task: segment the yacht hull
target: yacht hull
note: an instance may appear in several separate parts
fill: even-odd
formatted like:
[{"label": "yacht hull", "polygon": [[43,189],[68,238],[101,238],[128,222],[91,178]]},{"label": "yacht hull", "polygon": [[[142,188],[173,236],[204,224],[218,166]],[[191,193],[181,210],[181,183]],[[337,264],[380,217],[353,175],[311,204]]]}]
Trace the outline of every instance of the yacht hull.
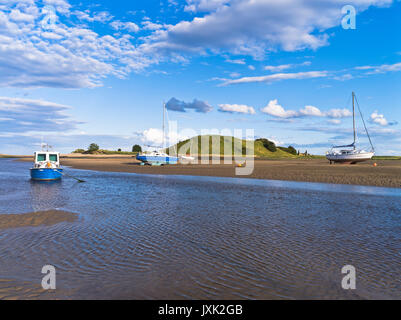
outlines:
[{"label": "yacht hull", "polygon": [[349,154],[327,154],[326,157],[330,162],[343,163],[354,163],[361,162],[369,160],[374,156],[374,152],[365,152],[367,153]]},{"label": "yacht hull", "polygon": [[153,165],[159,165],[172,164],[176,164],[178,163],[178,159],[177,157],[167,156],[161,156],[141,155],[137,155],[136,159],[142,162],[143,163]]}]

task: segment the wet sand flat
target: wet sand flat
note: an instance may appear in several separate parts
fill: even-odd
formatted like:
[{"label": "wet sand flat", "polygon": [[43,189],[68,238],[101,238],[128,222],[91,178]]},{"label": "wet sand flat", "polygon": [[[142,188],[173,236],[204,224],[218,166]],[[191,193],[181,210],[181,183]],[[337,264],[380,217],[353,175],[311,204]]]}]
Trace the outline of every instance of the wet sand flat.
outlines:
[{"label": "wet sand flat", "polygon": [[[149,174],[182,175],[232,177],[295,181],[315,182],[341,184],[364,185],[401,188],[401,160],[374,160],[353,165],[343,164],[329,164],[325,159],[301,160],[255,160],[253,174],[246,176],[235,176],[235,164],[196,164],[186,165],[182,164],[158,167],[156,166],[141,166],[137,160],[132,157],[108,158],[92,158],[72,159],[70,158],[62,159],[62,164],[73,168],[91,170],[114,172],[127,172]],[[375,168],[372,163],[378,163]]]},{"label": "wet sand flat", "polygon": [[47,211],[42,211],[29,213],[19,214],[0,214],[0,230],[4,229],[24,227],[34,227],[43,225],[46,226],[50,226],[62,222],[74,222],[78,217],[78,215],[74,213],[56,210],[51,210]]}]

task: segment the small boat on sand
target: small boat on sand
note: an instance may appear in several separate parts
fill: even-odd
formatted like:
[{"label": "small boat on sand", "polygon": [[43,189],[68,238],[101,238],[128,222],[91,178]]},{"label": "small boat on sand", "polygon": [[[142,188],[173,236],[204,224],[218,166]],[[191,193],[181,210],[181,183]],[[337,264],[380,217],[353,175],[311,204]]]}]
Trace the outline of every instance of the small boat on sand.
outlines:
[{"label": "small boat on sand", "polygon": [[141,164],[145,165],[154,165],[159,166],[171,164],[177,164],[179,160],[179,158],[175,156],[171,156],[163,151],[164,148],[165,150],[165,117],[166,107],[164,103],[163,105],[163,125],[162,142],[163,146],[162,146],[161,150],[148,152],[146,153],[137,154],[136,159],[142,162],[141,163]]},{"label": "small boat on sand", "polygon": [[46,181],[50,181],[57,180],[61,179],[63,174],[63,170],[60,166],[60,152],[51,152],[47,151],[38,151],[34,153],[34,166],[30,170],[31,179],[33,180]]},{"label": "small boat on sand", "polygon": [[163,152],[159,151],[151,151],[153,152],[138,154],[135,158],[140,161],[144,164],[153,165],[177,164],[178,160],[178,157],[170,156],[167,154]]},{"label": "small boat on sand", "polygon": [[[375,152],[366,126],[358,103],[358,109],[368,138],[372,149],[368,151],[357,149],[356,144],[356,138],[355,111],[355,94],[356,93],[352,92],[352,97],[353,119],[353,137],[354,139],[352,144],[339,146],[333,146],[330,151],[326,152],[326,158],[330,161],[330,165],[332,162],[337,163],[349,163],[353,164],[364,161],[369,160],[374,156]],[[350,149],[343,149],[345,148],[352,148]]]}]

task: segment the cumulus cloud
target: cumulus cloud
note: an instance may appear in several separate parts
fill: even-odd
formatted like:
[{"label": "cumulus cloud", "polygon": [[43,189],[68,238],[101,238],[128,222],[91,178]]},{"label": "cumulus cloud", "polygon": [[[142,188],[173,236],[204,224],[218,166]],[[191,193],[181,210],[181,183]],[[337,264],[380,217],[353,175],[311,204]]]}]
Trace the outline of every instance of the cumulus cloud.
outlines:
[{"label": "cumulus cloud", "polygon": [[[186,11],[204,11],[208,13],[189,21],[182,21],[148,38],[147,49],[172,52],[177,51],[185,51],[189,53],[211,51],[221,51],[252,56],[256,58],[261,58],[268,52],[278,48],[287,51],[293,51],[307,49],[315,49],[328,44],[329,35],[323,31],[339,25],[342,17],[341,8],[350,4],[349,0],[305,1],[294,0],[280,1],[252,0],[211,1],[194,0],[187,2]],[[393,0],[359,0],[351,3],[355,6],[358,13],[362,12],[370,6],[379,6],[391,4]]]},{"label": "cumulus cloud", "polygon": [[[150,128],[136,134],[142,142],[147,146],[156,148],[163,147],[163,130],[156,128]],[[167,146],[173,145],[179,141],[183,141],[189,138],[189,137],[180,133],[172,131],[167,131],[164,138]]]},{"label": "cumulus cloud", "polygon": [[18,9],[12,9],[9,15],[10,20],[20,22],[32,22],[35,20],[35,16],[30,14],[27,14],[22,12]]},{"label": "cumulus cloud", "polygon": [[320,117],[325,115],[317,108],[318,107],[307,105],[309,106],[306,106],[302,109],[300,110],[300,114],[307,116],[316,116]]},{"label": "cumulus cloud", "polygon": [[396,121],[392,121],[390,122],[385,118],[383,114],[379,114],[379,113],[377,110],[373,112],[370,117],[370,122],[373,123],[377,124],[381,126],[385,126],[398,124],[397,123]]},{"label": "cumulus cloud", "polygon": [[[83,20],[103,22],[110,19],[110,15],[106,13],[91,14],[88,10],[79,14],[75,11],[71,12],[71,7],[66,1],[58,0],[47,0],[45,4],[54,5],[57,10],[57,18],[54,24],[49,28],[43,29],[42,24],[45,14],[34,1],[16,2],[6,2],[4,10],[0,10],[0,86],[15,87],[52,87],[71,88],[94,87],[102,85],[102,80],[108,76],[125,77],[129,72],[140,70],[155,62],[150,54],[148,57],[138,51],[137,47],[130,42],[131,38],[130,34],[116,35],[111,35],[106,32],[101,35],[80,24],[71,23],[71,18],[76,17]],[[138,26],[133,23],[127,23],[117,22],[116,26],[128,32],[137,31]]]},{"label": "cumulus cloud", "polygon": [[[64,0],[43,0],[43,2],[45,5],[49,5],[55,7],[57,11],[64,14],[69,13],[71,6],[68,1]],[[29,2],[31,1],[26,1]]]},{"label": "cumulus cloud", "polygon": [[222,112],[233,113],[251,114],[255,114],[256,113],[253,107],[245,105],[231,104],[220,104],[219,107],[218,111]]},{"label": "cumulus cloud", "polygon": [[84,11],[80,11],[76,10],[72,14],[76,16],[79,19],[83,21],[94,22],[98,22],[105,23],[113,19],[113,17],[110,13],[106,11],[98,12],[91,14],[88,10]]},{"label": "cumulus cloud", "polygon": [[231,1],[229,0],[186,0],[187,4],[184,8],[184,11],[193,12],[198,12],[207,11],[205,12],[213,11],[217,9],[223,5],[228,3]]},{"label": "cumulus cloud", "polygon": [[386,119],[383,114],[379,114],[378,111],[376,111],[372,113],[370,117],[371,121],[372,122],[378,124],[382,126],[386,126],[388,125],[388,121]]},{"label": "cumulus cloud", "polygon": [[146,20],[141,23],[143,25],[143,29],[146,30],[153,30],[151,31],[162,29],[163,27],[163,25],[162,24],[154,23],[148,20]]},{"label": "cumulus cloud", "polygon": [[341,118],[348,117],[352,116],[352,114],[350,110],[343,108],[345,109],[341,109],[335,108],[337,109],[332,109],[327,112],[326,113],[327,116],[331,118]]},{"label": "cumulus cloud", "polygon": [[351,116],[353,114],[347,109],[331,109],[327,111],[322,111],[318,108],[314,106],[308,105],[298,111],[294,110],[286,110],[279,104],[277,99],[270,100],[265,107],[261,109],[262,112],[278,118],[285,119],[295,118],[302,117],[319,117],[338,118],[342,118]]},{"label": "cumulus cloud", "polygon": [[[206,53],[223,54],[227,62],[245,64],[246,58],[232,59],[228,57],[243,55],[259,59],[272,50],[280,49],[291,51],[307,48],[315,49],[327,43],[327,36],[323,31],[340,23],[341,6],[349,3],[344,0],[330,0],[325,2],[290,0],[286,1],[242,0],[188,0],[186,9],[198,13],[192,20],[179,22],[174,25],[153,23],[148,20],[142,22],[141,28],[134,22],[113,21],[112,15],[105,11],[93,12],[89,9],[78,10],[65,0],[44,0],[40,2],[31,0],[17,1],[1,1],[0,20],[0,86],[17,87],[54,87],[71,88],[94,87],[102,85],[103,80],[108,76],[125,77],[131,72],[136,72],[165,61],[171,61],[177,63],[188,62],[188,56]],[[253,82],[270,82],[282,79],[301,79],[324,76],[325,72],[314,71],[316,73],[279,74],[263,77],[234,79],[232,83]],[[48,30],[44,30],[41,23],[45,17],[42,5],[50,5],[56,8],[56,23]],[[355,5],[359,13],[370,5],[390,4],[392,0],[359,0]],[[400,67],[396,65],[384,65],[368,71],[373,72],[396,71]],[[88,28],[84,22],[103,23],[101,34]],[[139,31],[149,33],[135,39],[131,34]]]},{"label": "cumulus cloud", "polygon": [[290,110],[286,111],[282,106],[278,104],[278,101],[279,100],[275,99],[270,101],[269,102],[265,107],[261,109],[262,112],[279,118],[289,118],[296,117],[298,116],[298,112]]},{"label": "cumulus cloud", "polygon": [[146,130],[145,130],[140,134],[142,142],[149,145],[158,147],[162,145],[163,143],[163,134],[162,130],[155,128],[150,128]]},{"label": "cumulus cloud", "polygon": [[71,107],[42,100],[25,99],[21,98],[0,97],[0,115],[1,129],[2,133],[30,132],[31,131],[43,132],[60,131],[64,132],[75,129],[78,122],[70,118],[65,112]]},{"label": "cumulus cloud", "polygon": [[206,102],[200,100],[194,99],[193,102],[187,102],[181,101],[173,97],[167,102],[166,107],[169,110],[180,112],[185,112],[189,109],[192,109],[200,113],[207,113],[211,111],[212,111],[213,107],[211,106]]},{"label": "cumulus cloud", "polygon": [[138,25],[132,22],[122,22],[118,20],[116,20],[110,23],[110,25],[116,30],[126,30],[134,33],[139,31],[140,29]]},{"label": "cumulus cloud", "polygon": [[230,80],[223,82],[223,86],[235,84],[262,82],[270,83],[283,80],[300,79],[307,79],[316,78],[327,77],[328,73],[327,71],[311,71],[309,72],[287,73],[278,73],[265,76],[244,77],[237,79]]}]

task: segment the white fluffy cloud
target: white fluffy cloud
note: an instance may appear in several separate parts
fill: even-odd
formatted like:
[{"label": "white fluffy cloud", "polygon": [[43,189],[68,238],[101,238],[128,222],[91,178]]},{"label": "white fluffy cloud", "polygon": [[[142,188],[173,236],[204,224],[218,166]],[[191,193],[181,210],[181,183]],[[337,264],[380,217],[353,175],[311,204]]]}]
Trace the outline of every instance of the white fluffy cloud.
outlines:
[{"label": "white fluffy cloud", "polygon": [[89,11],[78,11],[78,10],[71,13],[76,16],[77,16],[77,18],[84,21],[93,22],[100,22],[105,23],[113,19],[113,16],[109,13],[105,11],[103,11],[91,14]]},{"label": "white fluffy cloud", "polygon": [[326,77],[328,76],[328,71],[308,71],[310,72],[287,73],[278,73],[264,76],[246,77],[226,81],[222,84],[223,86],[235,84],[250,83],[254,83],[263,82],[270,83],[283,80],[300,79],[306,79]]},{"label": "white fluffy cloud", "polygon": [[391,121],[391,122],[386,119],[383,114],[380,114],[377,110],[373,112],[370,117],[370,122],[373,123],[381,125],[379,126],[383,126],[394,125],[398,123],[395,121]]},{"label": "white fluffy cloud", "polygon": [[318,108],[314,106],[308,105],[298,111],[292,110],[286,110],[279,104],[277,99],[270,100],[265,107],[261,109],[262,112],[270,115],[274,117],[285,119],[303,117],[319,117],[338,118],[342,118],[351,116],[353,114],[347,109],[331,109],[327,111],[322,111]]},{"label": "white fluffy cloud", "polygon": [[[92,13],[88,10],[84,11],[70,11],[71,5],[65,0],[47,0],[43,2],[56,8],[56,16],[53,24],[44,27],[43,22],[49,12],[40,7],[36,2],[27,0],[25,1],[7,1],[0,13],[0,86],[15,87],[53,87],[72,88],[93,87],[101,85],[104,78],[111,75],[118,77],[125,77],[130,71],[140,70],[155,62],[152,57],[143,55],[132,42],[130,34],[116,35],[105,34],[101,35],[81,24],[71,23],[72,18],[103,23],[111,19],[111,15],[105,12]],[[138,31],[139,27],[135,23],[115,21],[115,27],[130,32]],[[110,33],[114,32],[110,27]]]},{"label": "white fluffy cloud", "polygon": [[138,25],[132,22],[122,22],[118,20],[114,21],[109,24],[116,30],[126,30],[134,33],[139,31],[140,29]]},{"label": "white fluffy cloud", "polygon": [[341,9],[344,5],[354,4],[358,13],[373,5],[380,6],[392,3],[392,0],[359,0],[355,1],[343,0],[310,1],[290,0],[282,1],[250,0],[213,1],[196,0],[188,1],[187,10],[192,11],[206,11],[207,13],[190,21],[182,21],[152,36],[147,43],[147,49],[171,51],[203,52],[207,50],[228,52],[249,55],[259,59],[264,56],[266,52],[279,48],[289,52],[306,48],[315,49],[328,44],[328,35],[324,31],[335,26],[340,25],[342,16]]},{"label": "white fluffy cloud", "polygon": [[163,134],[162,130],[155,128],[150,128],[148,129],[143,131],[141,139],[143,143],[153,146],[157,146],[158,147],[162,145],[163,141]]},{"label": "white fluffy cloud", "polygon": [[[188,56],[205,53],[222,54],[228,62],[245,64],[244,58],[230,59],[232,53],[262,58],[267,52],[278,49],[292,51],[307,48],[315,49],[327,43],[328,36],[323,31],[340,23],[341,7],[350,2],[345,0],[311,1],[289,0],[285,1],[247,0],[187,0],[186,10],[196,12],[196,17],[187,21],[182,21],[172,25],[142,21],[142,29],[134,22],[124,22],[114,19],[112,15],[106,11],[94,12],[90,9],[77,10],[78,6],[73,6],[66,0],[43,0],[42,2],[30,0],[2,0],[0,14],[0,86],[17,87],[55,87],[72,88],[93,87],[102,85],[103,79],[109,76],[126,77],[130,72],[137,71],[164,61],[187,62]],[[270,82],[285,79],[302,79],[327,76],[325,71],[275,74],[259,77],[249,77],[231,80],[227,84],[250,82]],[[377,6],[391,4],[392,0],[359,0],[351,1],[359,13],[371,5]],[[55,6],[56,17],[54,28],[43,29],[42,23],[46,17],[43,5]],[[399,70],[399,65],[385,65],[368,70],[375,73]],[[103,23],[100,34],[86,26],[85,22]],[[285,70],[288,66],[270,66],[270,71]],[[140,32],[141,36],[134,39],[132,34]]]},{"label": "white fluffy cloud", "polygon": [[218,110],[221,112],[235,113],[250,114],[254,114],[256,113],[253,107],[245,105],[231,104],[220,104]]},{"label": "white fluffy cloud", "polygon": [[279,118],[289,118],[296,117],[298,116],[298,112],[290,110],[286,111],[282,106],[278,104],[278,101],[279,100],[275,99],[270,101],[269,102],[263,109],[261,109],[262,112]]},{"label": "white fluffy cloud", "polygon": [[148,20],[146,20],[142,22],[143,28],[145,30],[153,30],[151,31],[162,29],[163,27],[163,25],[162,24],[154,23]]},{"label": "white fluffy cloud", "polygon": [[[141,142],[145,144],[147,146],[155,148],[163,147],[163,131],[160,129],[154,128],[150,128],[136,135],[140,137]],[[188,136],[172,131],[166,131],[165,138],[166,147],[167,146],[173,145],[179,141],[183,141],[189,138]]]},{"label": "white fluffy cloud", "polygon": [[198,12],[205,11],[207,12],[215,10],[224,5],[230,2],[230,0],[186,0],[187,4],[184,9],[185,11],[192,12]]},{"label": "white fluffy cloud", "polygon": [[317,108],[318,107],[307,105],[309,106],[306,106],[302,109],[300,110],[300,114],[307,116],[316,116],[320,117],[325,115]]},{"label": "white fluffy cloud", "polygon": [[327,112],[326,113],[327,116],[331,118],[341,118],[348,117],[352,116],[352,114],[350,110],[346,109],[340,109],[336,108],[338,109],[332,109]]}]

